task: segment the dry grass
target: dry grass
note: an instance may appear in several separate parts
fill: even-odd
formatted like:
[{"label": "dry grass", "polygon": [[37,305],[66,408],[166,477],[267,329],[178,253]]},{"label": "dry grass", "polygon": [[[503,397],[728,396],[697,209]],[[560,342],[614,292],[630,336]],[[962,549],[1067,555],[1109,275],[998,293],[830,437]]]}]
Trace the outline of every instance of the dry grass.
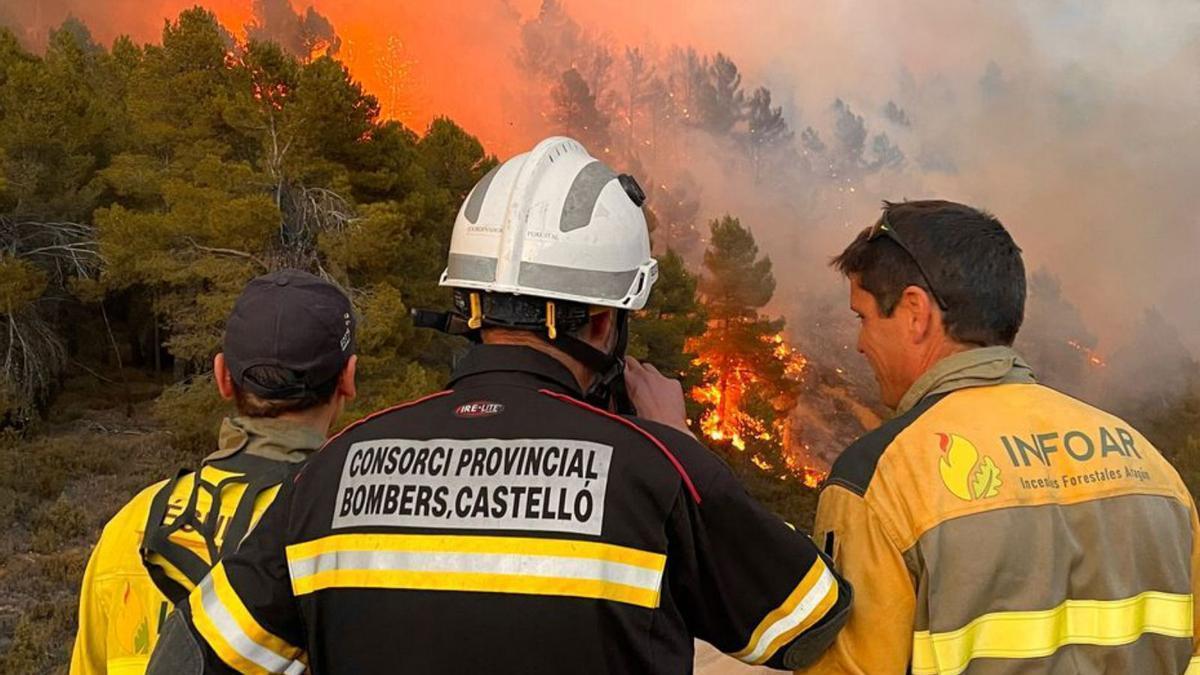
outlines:
[{"label": "dry grass", "polygon": [[24,438],[9,434],[0,441],[0,543],[0,673],[65,673],[75,633],[78,588],[90,550],[105,522],[138,490],[195,460],[195,455],[176,450],[172,435],[158,425],[151,413],[151,401],[162,389],[150,380],[130,382],[128,389],[83,377],[70,380],[40,428],[29,431]]}]

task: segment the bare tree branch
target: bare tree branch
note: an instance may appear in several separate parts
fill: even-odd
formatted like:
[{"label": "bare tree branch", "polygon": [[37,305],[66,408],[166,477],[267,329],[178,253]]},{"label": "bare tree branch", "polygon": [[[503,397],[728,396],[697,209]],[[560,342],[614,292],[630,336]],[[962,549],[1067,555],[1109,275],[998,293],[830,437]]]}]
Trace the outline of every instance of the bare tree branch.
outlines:
[{"label": "bare tree branch", "polygon": [[226,248],[205,246],[200,244],[193,239],[187,238],[189,245],[199,251],[216,255],[222,255],[241,258],[248,260],[254,263],[265,271],[269,270],[269,267],[263,260],[249,252]]}]

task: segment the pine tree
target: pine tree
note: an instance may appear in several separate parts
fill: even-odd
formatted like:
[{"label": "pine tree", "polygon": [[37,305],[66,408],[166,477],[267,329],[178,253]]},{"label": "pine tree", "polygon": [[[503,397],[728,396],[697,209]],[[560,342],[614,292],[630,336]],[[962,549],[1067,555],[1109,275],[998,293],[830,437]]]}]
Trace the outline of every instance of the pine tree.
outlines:
[{"label": "pine tree", "polygon": [[706,68],[706,77],[698,99],[698,107],[702,128],[716,135],[728,135],[745,116],[745,96],[741,88],[741,75],[735,63],[728,56],[718,52]]},{"label": "pine tree", "polygon": [[903,127],[911,127],[911,121],[906,111],[897,105],[893,100],[889,100],[883,108],[883,114],[888,120],[897,125]]},{"label": "pine tree", "polygon": [[645,308],[636,313],[631,323],[630,354],[639,359],[644,359],[669,376],[681,378],[686,391],[699,384],[704,370],[694,363],[697,354],[689,350],[692,341],[703,333],[706,327],[706,315],[697,295],[697,278],[688,271],[682,258],[673,251],[668,250],[665,254],[658,257],[659,276]]},{"label": "pine tree", "polygon": [[597,106],[596,98],[588,84],[578,70],[571,68],[563,73],[551,92],[554,105],[554,118],[561,132],[578,140],[596,154],[606,153],[610,150],[609,121]]},{"label": "pine tree", "polygon": [[775,282],[769,257],[759,257],[759,250],[751,232],[743,226],[737,218],[727,215],[710,223],[711,240],[702,260],[705,272],[700,288],[712,319],[723,322],[756,317],[759,310],[770,301],[775,289]]},{"label": "pine tree", "polygon": [[742,137],[743,148],[750,160],[756,182],[760,180],[762,171],[771,156],[783,154],[785,144],[789,144],[795,134],[789,129],[781,107],[772,107],[771,93],[766,87],[759,87],[752,95],[746,107],[746,118],[747,128]]},{"label": "pine tree", "polygon": [[98,89],[108,80],[109,62],[84,25],[73,19],[51,33],[44,58],[26,53],[7,30],[0,30],[0,137],[4,147],[0,154],[0,282],[0,414],[9,425],[24,426],[48,400],[67,363],[68,336],[63,323],[65,302],[70,298],[70,287],[77,278],[94,276],[99,264],[94,232],[86,220],[100,196],[95,180],[97,169],[111,151],[106,127],[115,114],[111,100]]},{"label": "pine tree", "polygon": [[796,366],[780,335],[784,321],[770,319],[759,312],[772,298],[775,282],[769,257],[761,256],[753,236],[735,217],[727,216],[710,222],[711,240],[704,256],[704,274],[699,285],[709,319],[707,332],[696,342],[701,362],[709,368],[705,385],[699,389],[701,399],[711,406],[701,421],[702,431],[713,440],[730,443],[725,447],[731,462],[749,472],[767,471],[776,476],[787,476],[790,468],[786,452],[788,411],[795,405],[798,383]]},{"label": "pine tree", "polygon": [[580,26],[566,11],[559,0],[543,0],[537,16],[521,25],[520,34],[520,45],[516,57],[518,65],[532,75],[552,81],[558,78],[564,70],[573,66],[574,57],[582,52],[583,32]]},{"label": "pine tree", "polygon": [[862,157],[868,132],[863,118],[853,112],[849,105],[839,98],[832,104],[835,117],[834,137],[835,141],[834,152],[834,160],[838,168],[844,172],[851,172],[862,167],[863,161]]},{"label": "pine tree", "polygon": [[623,113],[626,130],[625,137],[626,152],[632,154],[636,153],[640,140],[638,135],[637,120],[642,111],[643,107],[652,106],[656,98],[661,96],[661,83],[655,75],[655,67],[649,63],[641,49],[626,47],[622,68],[623,92],[622,101]]},{"label": "pine tree", "polygon": [[297,12],[288,0],[254,0],[252,5],[254,17],[245,27],[249,41],[272,42],[293,56],[305,61],[324,55],[336,55],[342,43],[329,19],[310,6],[304,13]]},{"label": "pine tree", "polygon": [[868,166],[869,170],[876,171],[886,169],[896,169],[902,166],[905,160],[905,154],[889,138],[886,133],[877,133],[872,139],[871,150],[872,159]]}]

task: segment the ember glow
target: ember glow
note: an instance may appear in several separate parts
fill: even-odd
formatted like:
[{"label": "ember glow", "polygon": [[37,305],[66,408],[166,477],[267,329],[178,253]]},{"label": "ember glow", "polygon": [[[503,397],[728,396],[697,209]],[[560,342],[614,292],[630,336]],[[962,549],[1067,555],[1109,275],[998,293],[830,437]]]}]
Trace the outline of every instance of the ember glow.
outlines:
[{"label": "ember glow", "polygon": [[1101,368],[1107,367],[1107,361],[1100,356],[1096,351],[1074,340],[1068,340],[1067,343],[1072,348],[1081,353],[1092,367]]}]

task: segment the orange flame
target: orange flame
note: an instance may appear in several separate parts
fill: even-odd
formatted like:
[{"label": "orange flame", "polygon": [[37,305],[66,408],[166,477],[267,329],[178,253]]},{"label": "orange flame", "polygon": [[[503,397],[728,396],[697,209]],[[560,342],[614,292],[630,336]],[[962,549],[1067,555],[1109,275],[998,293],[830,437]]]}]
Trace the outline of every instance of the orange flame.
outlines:
[{"label": "orange flame", "polygon": [[[714,346],[707,349],[698,341],[689,345],[689,349],[701,348],[694,364],[707,366],[710,373],[720,373],[717,380],[706,382],[693,388],[690,394],[693,400],[707,407],[699,422],[700,431],[705,437],[718,442],[726,442],[739,451],[746,452],[748,440],[785,444],[789,441],[788,417],[784,413],[770,423],[744,410],[743,398],[762,382],[743,354],[725,353]],[[807,447],[786,447],[785,458],[787,466],[777,467],[757,454],[750,458],[752,463],[765,472],[782,471],[781,478],[794,477],[809,487],[816,487],[824,480],[826,472],[810,464]],[[785,377],[798,382],[808,365],[808,359],[788,343],[781,333],[762,338],[772,346],[771,356],[782,364]]]}]

